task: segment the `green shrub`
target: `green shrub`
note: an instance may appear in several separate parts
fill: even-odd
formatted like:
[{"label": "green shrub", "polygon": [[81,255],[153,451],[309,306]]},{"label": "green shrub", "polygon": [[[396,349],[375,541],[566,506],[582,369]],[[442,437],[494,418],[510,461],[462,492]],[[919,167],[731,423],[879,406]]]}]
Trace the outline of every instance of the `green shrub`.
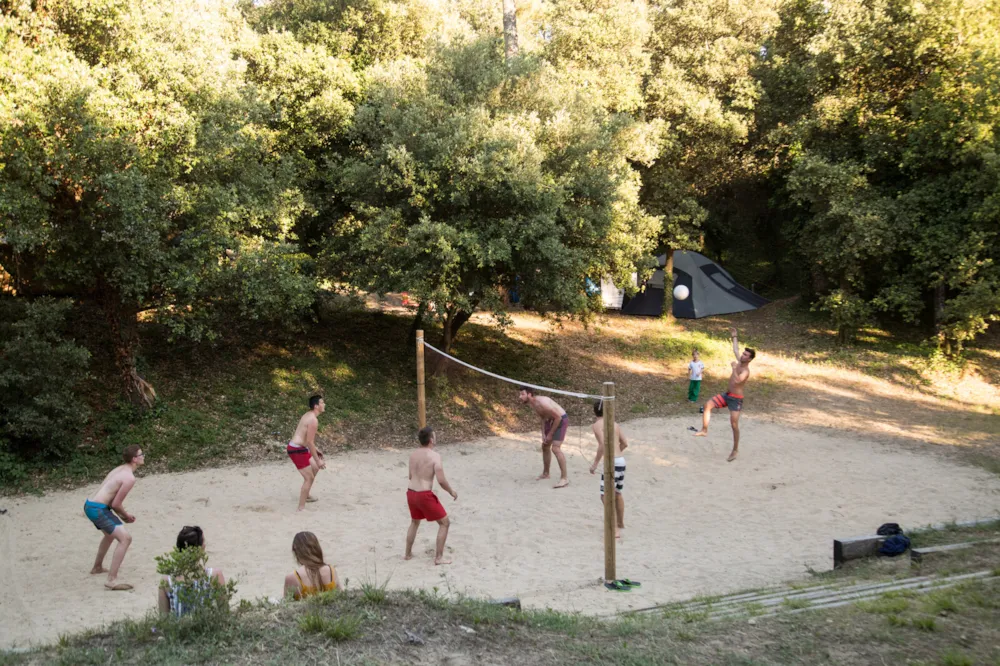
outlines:
[{"label": "green shrub", "polygon": [[[206,567],[208,558],[204,549],[200,547],[189,547],[182,550],[175,549],[169,553],[156,557],[157,569],[158,573],[172,577],[175,582],[184,581],[178,585],[177,594],[179,603],[190,610],[184,617],[192,616],[199,625],[209,625],[216,621],[228,621],[230,609],[230,602],[236,591],[236,582],[230,578],[224,586],[208,574]],[[166,581],[162,581],[160,586],[167,586]]]},{"label": "green shrub", "polygon": [[88,417],[88,410],[79,397],[78,388],[87,375],[90,353],[65,336],[66,320],[71,304],[68,300],[41,299],[31,302],[20,298],[1,298],[0,303],[0,481],[14,482],[25,473],[17,461],[37,457],[66,456],[76,448],[81,430]]}]

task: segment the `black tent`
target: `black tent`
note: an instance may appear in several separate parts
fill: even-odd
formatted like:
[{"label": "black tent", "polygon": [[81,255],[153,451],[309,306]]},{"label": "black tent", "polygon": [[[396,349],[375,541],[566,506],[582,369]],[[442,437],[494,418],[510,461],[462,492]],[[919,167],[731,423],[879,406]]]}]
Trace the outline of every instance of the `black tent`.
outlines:
[{"label": "black tent", "polygon": [[[673,256],[674,287],[684,284],[689,290],[689,297],[684,300],[673,299],[672,313],[675,317],[692,319],[752,310],[767,304],[768,300],[748,290],[737,283],[727,271],[699,253],[690,251],[674,251]],[[646,282],[642,291],[622,306],[623,314],[657,316],[662,314],[664,299],[664,269],[667,260],[665,253],[657,258],[660,266]]]}]

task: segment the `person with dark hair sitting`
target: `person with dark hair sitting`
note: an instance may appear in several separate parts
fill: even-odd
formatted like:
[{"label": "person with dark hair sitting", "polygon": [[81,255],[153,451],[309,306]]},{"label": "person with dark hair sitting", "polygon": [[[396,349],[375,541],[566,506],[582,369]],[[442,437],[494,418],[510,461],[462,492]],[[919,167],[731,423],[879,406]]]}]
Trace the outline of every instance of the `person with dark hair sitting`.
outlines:
[{"label": "person with dark hair sitting", "polygon": [[[181,590],[187,583],[183,580],[178,580],[168,575],[163,577],[158,592],[158,606],[162,615],[172,614],[176,617],[180,617],[194,610],[190,603],[186,604],[181,600]],[[178,534],[176,542],[176,550],[182,551],[192,547],[204,549],[206,543],[202,529],[198,526],[184,526]],[[209,582],[213,581],[221,586],[225,586],[226,581],[222,570],[217,568],[206,568],[206,572]],[[200,586],[199,582],[195,582],[195,586]]]}]

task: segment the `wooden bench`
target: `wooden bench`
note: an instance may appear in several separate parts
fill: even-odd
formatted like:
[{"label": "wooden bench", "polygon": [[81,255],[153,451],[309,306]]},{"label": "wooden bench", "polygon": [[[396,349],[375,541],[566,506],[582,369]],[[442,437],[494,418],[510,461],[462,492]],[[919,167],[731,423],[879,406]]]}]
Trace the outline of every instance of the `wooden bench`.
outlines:
[{"label": "wooden bench", "polygon": [[847,561],[876,555],[880,546],[886,537],[878,535],[869,535],[843,539],[834,539],[833,547],[834,568],[839,568]]}]

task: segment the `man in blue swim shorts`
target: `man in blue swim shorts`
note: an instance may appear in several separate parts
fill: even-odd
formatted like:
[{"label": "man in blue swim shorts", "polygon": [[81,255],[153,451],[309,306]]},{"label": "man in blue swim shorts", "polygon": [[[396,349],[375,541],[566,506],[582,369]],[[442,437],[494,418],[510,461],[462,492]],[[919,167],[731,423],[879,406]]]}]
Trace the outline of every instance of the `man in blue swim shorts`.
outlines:
[{"label": "man in blue swim shorts", "polygon": [[[104,588],[114,591],[132,590],[132,585],[116,582],[120,567],[133,538],[122,524],[135,522],[135,517],[125,510],[122,503],[135,482],[135,470],[144,463],[144,455],[139,445],[129,445],[123,452],[124,464],[117,467],[106,476],[97,493],[85,501],[84,512],[87,517],[103,534],[91,574],[109,573]],[[104,568],[103,563],[106,555],[113,541],[118,541],[112,560],[110,571]]]}]

